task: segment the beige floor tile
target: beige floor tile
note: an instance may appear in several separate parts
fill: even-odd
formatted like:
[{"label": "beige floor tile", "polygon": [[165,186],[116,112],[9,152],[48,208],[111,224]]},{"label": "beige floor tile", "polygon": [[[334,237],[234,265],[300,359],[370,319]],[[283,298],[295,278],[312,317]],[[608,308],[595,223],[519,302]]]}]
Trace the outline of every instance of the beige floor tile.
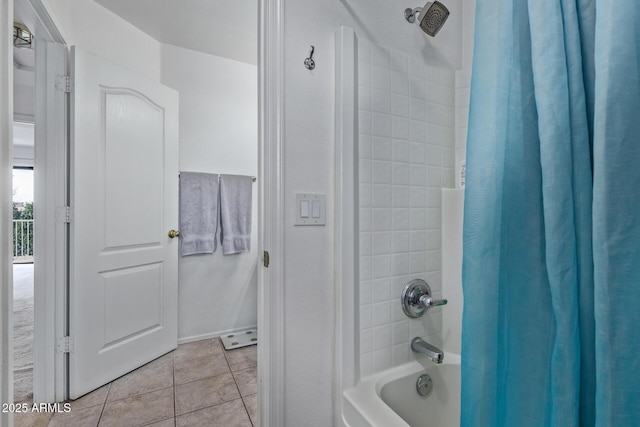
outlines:
[{"label": "beige floor tile", "polygon": [[108,402],[105,406],[100,423],[100,427],[129,427],[140,426],[168,419],[174,416],[174,392],[173,388],[167,388],[162,390],[151,392],[112,402]]},{"label": "beige floor tile", "polygon": [[258,427],[259,423],[258,422],[258,409],[257,394],[247,396],[243,396],[243,400],[247,411],[250,417],[253,427]]},{"label": "beige floor tile", "polygon": [[177,362],[174,365],[174,377],[176,385],[231,372],[224,356],[221,352],[220,354],[189,360]]},{"label": "beige floor tile", "polygon": [[254,367],[233,372],[233,375],[239,390],[242,396],[245,396],[257,393],[257,367]]},{"label": "beige floor tile", "polygon": [[175,427],[175,418],[171,418],[169,419],[154,423],[145,425],[144,427]]},{"label": "beige floor tile", "polygon": [[171,354],[168,354],[147,364],[116,380],[112,383],[108,394],[107,401],[110,402],[153,391],[159,390],[173,386],[173,359]]},{"label": "beige floor tile", "polygon": [[222,353],[223,352],[223,348],[219,338],[213,338],[179,345],[177,349],[174,352],[174,362],[180,362],[190,360]]},{"label": "beige floor tile", "polygon": [[48,425],[50,427],[97,427],[103,407],[102,404],[77,410],[72,410],[66,413],[61,412],[54,414]]},{"label": "beige floor tile", "polygon": [[207,407],[236,399],[240,397],[236,384],[231,374],[224,374],[218,376],[207,378],[176,386],[176,415],[180,415]]},{"label": "beige floor tile", "polygon": [[75,400],[70,402],[72,410],[77,410],[97,405],[102,405],[105,403],[109,390],[110,384],[106,385]]},{"label": "beige floor tile", "polygon": [[257,345],[251,346],[233,350],[225,351],[225,355],[232,371],[235,371],[257,366]]},{"label": "beige floor tile", "polygon": [[251,427],[251,423],[241,399],[232,401],[200,410],[176,417],[176,426],[181,427]]},{"label": "beige floor tile", "polygon": [[196,426],[245,427],[257,426],[257,345],[229,351],[223,349],[218,338],[180,345],[177,350],[162,357],[72,402],[72,411],[68,413],[30,413],[15,415],[15,427],[43,427],[47,426],[84,427],[99,426],[132,427],[136,426],[153,427]]},{"label": "beige floor tile", "polygon": [[49,422],[54,414],[43,412],[44,413],[34,412],[27,412],[25,413],[18,413],[14,414],[14,427],[47,427]]}]

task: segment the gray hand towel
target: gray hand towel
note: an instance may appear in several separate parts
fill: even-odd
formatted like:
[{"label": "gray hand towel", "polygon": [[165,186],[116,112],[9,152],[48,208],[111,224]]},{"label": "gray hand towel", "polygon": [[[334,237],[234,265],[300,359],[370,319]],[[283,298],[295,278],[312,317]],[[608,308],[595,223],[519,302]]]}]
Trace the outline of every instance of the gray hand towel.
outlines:
[{"label": "gray hand towel", "polygon": [[218,225],[219,175],[189,172],[181,172],[180,177],[179,209],[180,219],[180,252],[182,256],[211,253],[216,250]]},{"label": "gray hand towel", "polygon": [[221,175],[220,180],[220,200],[221,222],[221,239],[223,254],[230,254],[246,252],[250,252],[251,225],[252,215],[252,188],[253,184],[252,177],[248,176],[234,175]]}]

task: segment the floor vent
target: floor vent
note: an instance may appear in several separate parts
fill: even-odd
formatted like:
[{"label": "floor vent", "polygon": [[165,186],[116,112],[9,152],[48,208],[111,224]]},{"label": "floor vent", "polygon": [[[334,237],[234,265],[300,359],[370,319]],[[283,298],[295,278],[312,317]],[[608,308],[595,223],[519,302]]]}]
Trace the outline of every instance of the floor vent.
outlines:
[{"label": "floor vent", "polygon": [[226,350],[230,350],[252,345],[256,345],[258,342],[258,338],[257,329],[249,329],[240,331],[230,334],[220,336],[223,345]]}]

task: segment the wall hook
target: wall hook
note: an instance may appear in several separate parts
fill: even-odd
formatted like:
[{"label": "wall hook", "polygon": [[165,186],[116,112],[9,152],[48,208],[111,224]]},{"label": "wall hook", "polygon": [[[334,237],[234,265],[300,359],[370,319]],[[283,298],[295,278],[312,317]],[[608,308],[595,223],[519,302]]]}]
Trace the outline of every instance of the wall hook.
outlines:
[{"label": "wall hook", "polygon": [[313,60],[313,56],[315,48],[311,44],[310,49],[309,57],[304,60],[304,64],[307,69],[312,71],[315,67],[315,61]]}]

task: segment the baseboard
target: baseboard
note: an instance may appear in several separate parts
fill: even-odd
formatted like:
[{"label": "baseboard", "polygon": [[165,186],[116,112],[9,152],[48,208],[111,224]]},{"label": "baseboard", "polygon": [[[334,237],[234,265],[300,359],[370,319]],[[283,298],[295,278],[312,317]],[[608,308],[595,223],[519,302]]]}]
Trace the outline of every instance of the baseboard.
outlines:
[{"label": "baseboard", "polygon": [[229,334],[248,329],[254,329],[258,326],[254,324],[236,328],[204,334],[178,338],[178,344],[182,344],[213,338],[219,337],[223,335]]}]

